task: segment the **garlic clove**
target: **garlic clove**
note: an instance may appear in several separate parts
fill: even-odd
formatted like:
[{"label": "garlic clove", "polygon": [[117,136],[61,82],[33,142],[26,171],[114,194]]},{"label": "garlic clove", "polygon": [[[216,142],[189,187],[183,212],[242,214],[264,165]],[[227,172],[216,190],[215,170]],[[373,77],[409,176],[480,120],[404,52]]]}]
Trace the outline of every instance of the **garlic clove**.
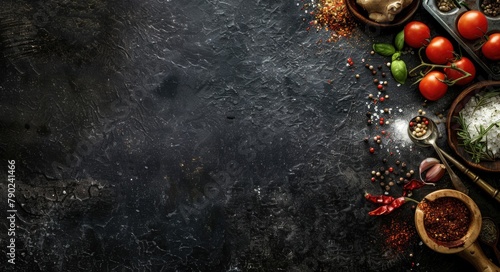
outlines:
[{"label": "garlic clove", "polygon": [[445,166],[442,164],[437,164],[433,166],[426,172],[426,177],[425,181],[428,182],[436,182],[440,180],[443,176],[445,174],[446,170]]},{"label": "garlic clove", "polygon": [[420,164],[419,169],[420,179],[423,180],[422,177],[422,173],[429,169],[437,164],[441,163],[440,162],[438,159],[431,157],[424,159]]}]

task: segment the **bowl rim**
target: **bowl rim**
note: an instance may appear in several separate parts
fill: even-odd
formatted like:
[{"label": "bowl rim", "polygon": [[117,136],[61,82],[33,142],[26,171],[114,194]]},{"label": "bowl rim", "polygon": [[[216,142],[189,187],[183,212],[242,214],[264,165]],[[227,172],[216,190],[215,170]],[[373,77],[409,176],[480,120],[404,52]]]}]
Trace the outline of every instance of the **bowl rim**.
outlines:
[{"label": "bowl rim", "polygon": [[344,0],[346,6],[348,10],[355,19],[370,26],[377,27],[382,29],[387,28],[393,28],[398,27],[403,25],[412,18],[421,5],[422,0],[413,0],[411,4],[404,8],[401,13],[397,14],[393,22],[385,23],[380,23],[372,20],[367,17],[366,11],[360,6],[356,3],[356,0]]},{"label": "bowl rim", "polygon": [[484,161],[477,163],[472,162],[468,155],[458,143],[457,130],[458,125],[455,118],[467,102],[476,94],[482,91],[486,88],[496,86],[500,87],[500,81],[492,80],[486,80],[471,85],[462,91],[455,99],[452,103],[448,111],[446,122],[447,141],[449,146],[454,152],[457,155],[468,165],[473,168],[487,172],[500,172],[500,160],[498,159],[492,162]]}]

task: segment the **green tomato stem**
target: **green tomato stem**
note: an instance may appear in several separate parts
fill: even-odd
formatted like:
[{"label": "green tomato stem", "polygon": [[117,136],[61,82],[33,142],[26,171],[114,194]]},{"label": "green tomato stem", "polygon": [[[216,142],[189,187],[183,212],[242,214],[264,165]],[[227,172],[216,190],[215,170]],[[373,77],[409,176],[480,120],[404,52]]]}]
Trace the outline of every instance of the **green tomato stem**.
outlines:
[{"label": "green tomato stem", "polygon": [[421,81],[424,76],[431,71],[438,68],[450,68],[458,71],[463,74],[463,76],[452,81],[446,80],[439,80],[449,86],[453,85],[457,82],[461,80],[470,76],[471,76],[471,74],[460,68],[456,67],[453,63],[450,65],[444,65],[427,63],[423,60],[421,54],[421,50],[425,47],[421,47],[419,50],[419,56],[421,63],[417,66],[411,70],[407,73],[411,76],[416,76],[415,73],[425,67],[429,67],[428,68],[425,72],[420,72],[420,74],[421,78],[418,79],[415,83],[415,84]]}]

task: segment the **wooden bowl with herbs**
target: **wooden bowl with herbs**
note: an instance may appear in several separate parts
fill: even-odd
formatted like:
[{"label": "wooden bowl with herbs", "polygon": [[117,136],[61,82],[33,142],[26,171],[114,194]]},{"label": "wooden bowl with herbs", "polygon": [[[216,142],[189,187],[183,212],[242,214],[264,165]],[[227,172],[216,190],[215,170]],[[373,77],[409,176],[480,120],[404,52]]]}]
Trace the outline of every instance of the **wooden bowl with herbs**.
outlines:
[{"label": "wooden bowl with herbs", "polygon": [[469,86],[458,95],[450,107],[447,117],[447,138],[450,148],[464,161],[471,167],[480,170],[488,172],[500,172],[500,81],[482,81]]}]

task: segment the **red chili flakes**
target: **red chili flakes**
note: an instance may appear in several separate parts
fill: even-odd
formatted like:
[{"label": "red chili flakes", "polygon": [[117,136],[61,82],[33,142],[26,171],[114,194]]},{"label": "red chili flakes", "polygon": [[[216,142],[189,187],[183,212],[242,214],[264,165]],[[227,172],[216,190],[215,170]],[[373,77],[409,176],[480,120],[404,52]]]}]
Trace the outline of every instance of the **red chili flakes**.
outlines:
[{"label": "red chili flakes", "polygon": [[348,11],[345,4],[344,0],[319,0],[316,9],[310,14],[314,15],[314,20],[310,23],[318,30],[325,29],[326,31],[330,31],[330,36],[326,42],[333,42],[337,41],[341,37],[346,37],[350,36],[354,29],[356,25],[354,20]]},{"label": "red chili flakes", "polygon": [[471,221],[471,215],[467,206],[461,200],[451,197],[442,197],[431,202],[425,200],[419,204],[423,212],[424,210],[424,226],[430,238],[443,242],[457,241],[466,235]]},{"label": "red chili flakes", "polygon": [[408,222],[413,222],[411,221],[400,220],[396,219],[392,219],[390,223],[382,229],[382,233],[384,238],[385,245],[395,250],[402,252],[408,249],[413,240],[416,236],[416,230],[414,226]]}]

